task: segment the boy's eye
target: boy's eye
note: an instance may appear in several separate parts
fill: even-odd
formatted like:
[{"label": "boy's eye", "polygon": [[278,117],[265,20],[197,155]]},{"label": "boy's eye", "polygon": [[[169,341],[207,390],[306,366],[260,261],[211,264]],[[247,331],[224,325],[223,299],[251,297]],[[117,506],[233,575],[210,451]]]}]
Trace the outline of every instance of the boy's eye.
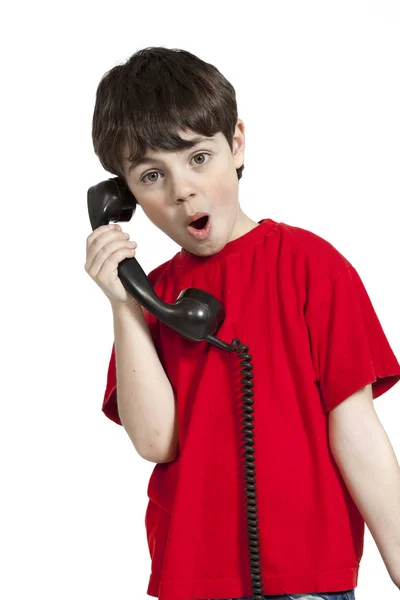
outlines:
[{"label": "boy's eye", "polygon": [[[148,177],[152,175],[155,175],[159,173],[159,171],[153,171],[149,173],[142,177],[141,182],[145,182],[143,181]],[[210,154],[209,153],[201,152],[192,157],[192,160],[200,156],[210,156]],[[157,179],[152,179],[154,180],[150,180],[150,183],[154,183],[159,180]],[[200,166],[204,164],[208,161],[203,162],[197,163],[199,167]]]}]

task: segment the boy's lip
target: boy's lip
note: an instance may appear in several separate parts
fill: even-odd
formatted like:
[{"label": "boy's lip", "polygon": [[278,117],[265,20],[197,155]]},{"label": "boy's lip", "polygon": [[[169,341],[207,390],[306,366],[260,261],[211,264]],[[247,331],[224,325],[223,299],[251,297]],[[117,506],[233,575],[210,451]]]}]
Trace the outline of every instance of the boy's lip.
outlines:
[{"label": "boy's lip", "polygon": [[205,216],[209,216],[209,214],[204,212],[196,212],[191,216],[187,218],[186,222],[186,226],[188,226],[194,221],[200,218]]},{"label": "boy's lip", "polygon": [[208,218],[207,224],[204,229],[200,230],[197,229],[189,225],[185,226],[189,234],[190,235],[194,238],[200,241],[201,240],[205,240],[209,238],[210,236],[212,224],[211,223],[211,218],[209,215]]}]

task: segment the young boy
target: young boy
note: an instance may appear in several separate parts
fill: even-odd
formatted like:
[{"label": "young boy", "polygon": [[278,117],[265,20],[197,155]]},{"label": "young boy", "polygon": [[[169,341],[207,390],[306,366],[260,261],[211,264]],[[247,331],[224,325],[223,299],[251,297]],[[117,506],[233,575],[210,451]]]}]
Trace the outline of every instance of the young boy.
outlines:
[{"label": "young boy", "polygon": [[[238,200],[238,185],[244,166],[244,122],[238,119],[234,88],[216,68],[186,51],[160,47],[143,49],[105,75],[98,87],[93,122],[94,149],[105,169],[123,179],[150,220],[182,249],[148,275],[157,296],[172,304],[184,288],[202,288],[220,300],[227,316],[215,336],[229,343],[236,337],[247,347],[254,366],[254,424],[261,563],[265,597],[353,600],[363,548],[364,524],[369,525],[393,581],[398,585],[400,536],[394,490],[400,479],[398,466],[373,407],[373,401],[400,380],[400,366],[386,338],[363,283],[353,265],[327,241],[312,232],[265,217],[256,223],[243,212]],[[232,376],[239,363],[238,356],[204,342],[189,341],[154,317],[126,292],[117,275],[118,262],[137,253],[118,225],[98,227],[88,238],[86,270],[105,292],[112,305],[115,333],[102,409],[106,416],[125,428],[140,456],[157,463],[149,481],[145,521],[152,566],[147,594],[163,600],[218,598],[250,598],[251,594],[244,489],[240,378]]]}]

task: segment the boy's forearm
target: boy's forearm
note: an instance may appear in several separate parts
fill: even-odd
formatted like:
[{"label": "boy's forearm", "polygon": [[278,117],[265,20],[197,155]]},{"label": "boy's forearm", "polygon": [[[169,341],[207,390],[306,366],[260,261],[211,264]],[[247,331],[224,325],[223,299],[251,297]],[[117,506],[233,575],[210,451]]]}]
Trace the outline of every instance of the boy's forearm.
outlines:
[{"label": "boy's forearm", "polygon": [[153,462],[164,462],[173,457],[177,442],[176,405],[172,387],[160,361],[141,307],[137,305],[116,305],[112,304],[117,384],[117,401],[120,420],[138,453],[144,458]]},{"label": "boy's forearm", "polygon": [[331,450],[336,463],[343,477],[345,484],[370,531],[376,543],[391,578],[397,587],[400,587],[400,468],[391,443],[373,407],[372,392],[368,389],[363,389],[338,407],[337,420],[333,413],[329,423]]}]

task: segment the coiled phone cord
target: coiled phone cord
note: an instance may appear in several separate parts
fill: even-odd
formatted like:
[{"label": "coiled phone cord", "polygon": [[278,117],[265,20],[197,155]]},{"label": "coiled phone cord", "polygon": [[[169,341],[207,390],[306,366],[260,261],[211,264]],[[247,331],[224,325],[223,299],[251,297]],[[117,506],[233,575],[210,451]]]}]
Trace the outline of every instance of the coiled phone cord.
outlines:
[{"label": "coiled phone cord", "polygon": [[242,379],[243,419],[244,426],[242,428],[243,433],[244,463],[244,477],[246,493],[247,518],[248,540],[250,569],[252,584],[252,600],[264,600],[264,595],[261,569],[259,532],[257,502],[255,468],[254,427],[254,402],[252,398],[254,394],[252,390],[254,385],[252,381],[254,376],[252,372],[253,366],[251,361],[252,357],[248,352],[248,347],[242,344],[238,338],[234,338],[231,345],[232,350],[236,352],[242,360],[240,361]]}]

